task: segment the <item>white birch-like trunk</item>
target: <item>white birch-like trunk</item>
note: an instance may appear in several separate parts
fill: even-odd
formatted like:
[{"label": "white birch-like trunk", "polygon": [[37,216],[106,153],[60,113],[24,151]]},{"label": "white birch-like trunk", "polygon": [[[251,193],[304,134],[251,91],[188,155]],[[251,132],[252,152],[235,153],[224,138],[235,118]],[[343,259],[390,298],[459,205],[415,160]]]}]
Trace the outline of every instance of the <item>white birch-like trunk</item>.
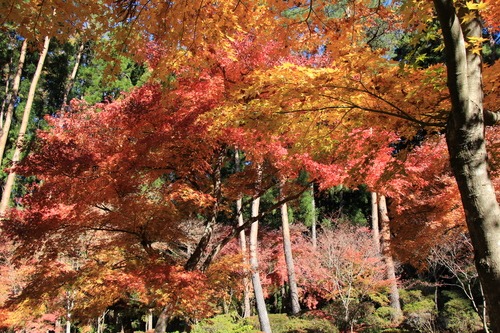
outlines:
[{"label": "white birch-like trunk", "polygon": [[[298,290],[295,273],[295,268],[293,260],[293,256],[291,244],[289,223],[288,214],[287,204],[283,203],[281,206],[282,232],[283,236],[283,242],[284,252],[287,269],[288,281],[290,292],[291,309],[293,314],[297,314],[301,311],[298,294]],[[281,201],[285,196],[283,190],[284,182],[281,182],[280,187],[280,193]]]},{"label": "white birch-like trunk", "polygon": [[75,61],[72,72],[71,73],[68,77],[65,86],[65,90],[61,107],[61,114],[64,114],[70,92],[73,87],[76,77],[83,53],[85,45],[86,44],[82,41],[81,41]]},{"label": "white birch-like trunk", "polygon": [[18,96],[20,83],[26,55],[27,49],[27,40],[25,39],[22,44],[18,63],[13,83],[12,90],[10,95],[10,99],[5,117],[5,122],[3,123],[1,136],[0,137],[0,160],[3,161],[4,154],[10,128],[14,111]]},{"label": "white birch-like trunk", "polygon": [[[243,277],[242,281],[243,285],[243,317],[246,318],[251,316],[250,290],[250,282],[248,276],[249,272],[245,269],[243,273]],[[243,263],[245,266],[248,264],[246,235],[244,230],[242,230],[239,235],[239,237],[241,252],[243,255]],[[242,199],[243,198],[239,197],[236,202],[236,211],[238,215],[238,226],[242,226],[244,222],[242,212]],[[235,152],[235,171],[236,173],[240,172],[240,164],[241,162],[239,154],[239,151],[236,147]]]},{"label": "white birch-like trunk", "polygon": [[371,215],[372,229],[374,244],[376,249],[379,254],[380,252],[380,237],[379,232],[378,203],[377,193],[375,192],[371,192]]},{"label": "white birch-like trunk", "polygon": [[[250,263],[252,271],[251,275],[259,320],[261,330],[266,333],[272,333],[263,293],[259,271],[258,256],[258,227],[259,223],[257,219],[251,226],[250,239]],[[256,197],[252,203],[252,217],[255,217],[259,215],[260,197]],[[262,168],[258,166],[257,187],[256,194],[260,185],[260,179],[262,172]]]}]

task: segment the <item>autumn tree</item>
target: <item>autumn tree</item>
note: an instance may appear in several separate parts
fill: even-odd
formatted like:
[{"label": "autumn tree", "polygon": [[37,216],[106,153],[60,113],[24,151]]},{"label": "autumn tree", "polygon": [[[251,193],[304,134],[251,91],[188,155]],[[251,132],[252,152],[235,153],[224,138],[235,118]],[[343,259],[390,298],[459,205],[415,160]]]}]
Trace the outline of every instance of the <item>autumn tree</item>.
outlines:
[{"label": "autumn tree", "polygon": [[352,330],[354,320],[362,315],[364,303],[372,297],[376,298],[376,294],[381,294],[388,284],[384,271],[386,267],[372,240],[372,236],[368,229],[363,227],[354,227],[345,223],[339,225],[333,230],[325,229],[318,239],[318,252],[321,268],[316,270],[316,274],[320,274],[318,289],[323,296],[338,305],[339,311],[342,315],[339,319],[339,324],[345,331]]},{"label": "autumn tree", "polygon": [[[311,177],[320,179],[320,169],[332,185],[358,181],[364,169],[361,156],[385,146],[388,142],[367,134],[368,129],[380,133],[397,131],[400,136],[412,137],[425,127],[431,132],[445,130],[451,165],[458,184],[475,253],[477,267],[491,313],[500,307],[500,256],[497,252],[499,209],[493,185],[489,177],[484,127],[496,122],[494,85],[498,64],[484,70],[493,74],[488,80],[483,80],[481,59],[482,27],[498,27],[497,2],[437,0],[430,2],[419,0],[409,0],[401,2],[382,2],[362,1],[337,4],[329,1],[279,2],[206,1],[202,4],[116,1],[105,1],[94,3],[70,2],[27,2],[11,1],[2,3],[1,22],[15,26],[20,34],[31,40],[37,35],[65,38],[75,30],[86,28],[90,38],[100,38],[106,34],[118,42],[99,51],[107,58],[121,52],[129,52],[140,58],[149,55],[144,43],[154,39],[163,55],[155,57],[159,67],[154,76],[168,88],[170,73],[181,70],[183,78],[213,79],[210,75],[200,75],[200,68],[218,68],[222,73],[227,69],[211,55],[220,50],[229,54],[228,60],[236,54],[231,44],[250,35],[265,47],[277,41],[283,45],[273,58],[293,52],[310,56],[321,55],[330,60],[310,65],[284,61],[254,72],[240,71],[245,83],[231,85],[231,75],[223,82],[234,90],[224,92],[230,97],[222,108],[216,110],[223,127],[253,128],[274,138],[286,133],[299,148],[296,154],[316,154],[336,163],[336,169],[309,163]],[[429,23],[439,20],[446,54],[446,67],[437,64],[424,69],[408,68],[385,57],[386,50],[366,47],[367,29],[379,25],[376,19],[388,21],[393,30],[408,30],[424,36]],[[349,137],[363,142],[365,146],[341,150],[335,147]],[[493,332],[500,332],[500,317],[491,315]],[[342,159],[348,170],[338,167]],[[360,153],[356,158],[350,151]]]}]

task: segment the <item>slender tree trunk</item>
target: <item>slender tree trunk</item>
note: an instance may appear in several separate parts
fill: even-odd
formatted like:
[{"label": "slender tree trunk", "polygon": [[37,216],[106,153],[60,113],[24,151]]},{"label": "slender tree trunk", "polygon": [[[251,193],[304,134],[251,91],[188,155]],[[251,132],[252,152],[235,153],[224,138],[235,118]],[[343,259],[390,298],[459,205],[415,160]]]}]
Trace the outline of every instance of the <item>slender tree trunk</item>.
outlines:
[{"label": "slender tree trunk", "polygon": [[12,60],[13,57],[11,56],[8,63],[5,64],[4,69],[5,91],[4,89],[5,96],[4,101],[3,99],[2,104],[0,112],[0,129],[1,127],[2,129],[5,116],[5,109],[7,105],[8,101],[9,103],[11,99],[10,87],[11,75],[11,71],[10,69],[12,64],[13,58]]},{"label": "slender tree trunk", "polygon": [[[248,276],[248,271],[245,269],[243,273],[243,277],[242,281],[243,283],[243,317],[246,318],[251,316],[250,291],[250,282]],[[239,236],[241,252],[243,255],[243,263],[245,266],[248,264],[247,251],[247,244],[245,230],[240,230]],[[238,226],[242,226],[244,222],[243,220],[242,207],[242,199],[240,195],[236,202],[236,209],[238,216]],[[236,173],[240,172],[240,160],[239,151],[236,147],[235,152],[235,171]]]},{"label": "slender tree trunk", "polygon": [[480,287],[481,295],[483,302],[482,310],[481,315],[482,322],[484,333],[489,333],[488,322],[488,314],[486,308],[486,300],[483,289],[483,288],[480,282]]},{"label": "slender tree trunk", "polygon": [[371,215],[372,229],[374,244],[376,249],[379,254],[380,252],[380,238],[379,231],[378,204],[377,193],[375,192],[371,192]]},{"label": "slender tree trunk", "polygon": [[152,330],[153,328],[153,314],[152,309],[149,309],[147,313],[146,322],[146,331]]},{"label": "slender tree trunk", "polygon": [[446,135],[451,164],[457,181],[475,254],[475,262],[484,292],[492,332],[500,333],[500,207],[496,199],[495,191],[488,172],[488,160],[485,137],[485,124],[491,124],[497,121],[493,115],[483,110],[482,67],[481,56],[467,50],[465,41],[470,38],[482,38],[481,18],[477,15],[470,15],[468,20],[463,20],[463,27],[460,23],[463,16],[469,14],[466,8],[456,9],[454,0],[433,0],[444,36],[448,82],[452,105],[452,109],[449,116]]},{"label": "slender tree trunk", "polygon": [[314,183],[311,183],[310,187],[311,197],[311,234],[313,250],[317,248],[317,237],[316,222],[317,224],[316,217],[316,208],[314,196]]},{"label": "slender tree trunk", "polygon": [[[291,244],[289,223],[288,216],[288,211],[287,204],[283,203],[281,206],[281,214],[282,224],[283,242],[284,252],[287,269],[291,306],[292,314],[298,314],[301,310],[299,302],[297,282],[296,281],[295,270]],[[280,185],[280,195],[281,199],[285,199],[284,190],[284,182],[282,181]]]},{"label": "slender tree trunk", "polygon": [[72,73],[68,76],[67,81],[65,85],[65,91],[63,97],[63,101],[61,107],[61,114],[64,114],[68,100],[69,95],[73,87],[81,60],[82,55],[84,50],[85,44],[82,40],[80,44],[73,68]]},{"label": "slender tree trunk", "polygon": [[[266,333],[272,333],[264,298],[259,271],[258,256],[258,227],[259,223],[257,219],[251,224],[250,241],[250,263],[252,271],[251,275],[259,320],[261,330]],[[260,198],[256,197],[252,203],[252,218],[259,215]],[[262,172],[262,168],[258,166],[257,186],[256,193],[259,193],[260,179]]]},{"label": "slender tree trunk", "polygon": [[[37,86],[49,47],[50,42],[50,38],[46,35],[43,47],[34,76],[31,83],[21,125],[19,132],[15,149],[12,161],[12,167],[15,167],[19,163],[21,155],[21,149],[24,143],[25,136],[29,122],[30,114]],[[0,216],[3,216],[8,207],[12,190],[15,180],[16,174],[14,171],[10,171],[5,185],[0,206]]]},{"label": "slender tree trunk", "polygon": [[14,111],[18,96],[20,83],[26,55],[27,47],[27,40],[25,39],[22,44],[18,63],[14,79],[9,103],[5,117],[5,122],[2,127],[2,132],[0,138],[0,161],[2,161],[4,154],[10,128]]},{"label": "slender tree trunk", "polygon": [[395,271],[395,266],[390,247],[390,242],[391,236],[389,222],[390,222],[387,209],[386,199],[384,195],[379,195],[379,199],[378,206],[380,214],[381,232],[382,248],[382,252],[387,268],[387,279],[391,280],[390,289],[390,295],[391,307],[396,310],[393,319],[397,321],[402,315],[398,288],[397,285],[397,281]]}]

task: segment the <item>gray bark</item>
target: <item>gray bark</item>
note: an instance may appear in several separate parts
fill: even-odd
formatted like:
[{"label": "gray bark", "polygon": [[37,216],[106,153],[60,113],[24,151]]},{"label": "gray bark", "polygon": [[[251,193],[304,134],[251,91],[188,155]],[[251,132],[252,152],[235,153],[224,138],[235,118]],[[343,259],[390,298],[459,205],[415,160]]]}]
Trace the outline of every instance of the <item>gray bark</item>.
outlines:
[{"label": "gray bark", "polygon": [[488,159],[485,138],[485,117],[483,111],[482,67],[481,56],[467,51],[464,41],[469,37],[481,37],[482,29],[479,17],[472,19],[460,26],[460,17],[466,13],[465,9],[456,10],[454,0],[433,0],[440,21],[445,43],[448,83],[452,104],[452,109],[449,116],[446,135],[451,164],[457,181],[475,254],[475,262],[484,292],[491,325],[491,332],[500,333],[500,207],[496,199],[494,188],[488,172]]},{"label": "gray bark", "polygon": [[167,328],[168,323],[170,316],[171,305],[166,305],[163,309],[158,318],[154,331],[154,333],[165,333]]},{"label": "gray bark", "polygon": [[[283,242],[284,252],[287,269],[288,280],[290,295],[292,314],[298,314],[301,310],[299,302],[297,282],[296,280],[295,269],[291,244],[290,233],[287,204],[283,203],[281,207],[282,230],[283,238]],[[283,181],[280,187],[280,194],[282,200],[285,197],[283,191]]]},{"label": "gray bark", "polygon": [[[246,318],[251,316],[250,292],[249,287],[248,271],[245,269],[242,280],[243,284],[243,317]],[[240,244],[241,251],[243,255],[243,262],[245,266],[248,264],[247,251],[247,244],[245,230],[241,230],[239,234]],[[244,223],[242,211],[242,199],[243,198],[239,197],[236,202],[236,213],[238,214],[237,218],[238,222],[238,226],[241,227]],[[235,171],[236,173],[240,172],[240,162],[241,162],[238,148],[235,151]]]},{"label": "gray bark", "polygon": [[[259,271],[258,256],[258,227],[259,223],[257,219],[251,224],[250,241],[250,263],[252,271],[251,277],[253,286],[260,326],[261,330],[266,333],[272,333],[262,288]],[[252,203],[252,217],[259,216],[260,197],[255,197]],[[260,181],[258,178],[256,193],[259,193]],[[259,179],[262,172],[261,167],[258,167],[259,168],[258,175]]]},{"label": "gray bark", "polygon": [[378,209],[379,207],[381,230],[382,252],[387,267],[386,270],[387,279],[391,281],[390,286],[390,292],[389,296],[391,303],[391,307],[396,310],[393,318],[396,322],[402,316],[399,293],[395,271],[395,265],[390,247],[390,242],[391,236],[389,223],[390,222],[387,209],[387,205],[385,196],[379,194]]}]

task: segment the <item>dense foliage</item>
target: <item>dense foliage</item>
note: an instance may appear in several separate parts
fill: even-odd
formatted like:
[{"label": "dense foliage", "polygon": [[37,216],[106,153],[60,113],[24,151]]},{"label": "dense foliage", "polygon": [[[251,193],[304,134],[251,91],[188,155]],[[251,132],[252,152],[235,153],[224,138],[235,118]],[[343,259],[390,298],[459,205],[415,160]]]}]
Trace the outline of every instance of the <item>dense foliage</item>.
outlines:
[{"label": "dense foliage", "polygon": [[[0,3],[2,88],[1,135],[3,198],[0,207],[0,328],[6,332],[87,331],[105,332],[132,331],[256,332],[359,331],[469,332],[482,329],[500,332],[500,299],[499,208],[494,187],[498,182],[498,61],[498,1],[407,0],[402,2],[352,1],[225,1],[181,2],[105,0],[99,1],[9,1]],[[258,301],[256,278],[266,303],[254,317],[243,318]],[[271,312],[269,328],[262,324],[267,312]],[[300,301],[301,313],[294,307],[293,299]],[[489,66],[482,67],[483,54]]]}]

